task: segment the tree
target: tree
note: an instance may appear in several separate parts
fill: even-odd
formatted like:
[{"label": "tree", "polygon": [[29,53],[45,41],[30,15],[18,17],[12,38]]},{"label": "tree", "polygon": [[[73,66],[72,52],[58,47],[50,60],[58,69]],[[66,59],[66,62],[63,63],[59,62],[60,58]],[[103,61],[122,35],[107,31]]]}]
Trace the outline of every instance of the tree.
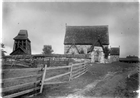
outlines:
[{"label": "tree", "polygon": [[44,45],[43,49],[41,50],[43,50],[43,54],[51,54],[53,52],[52,47],[51,45]]},{"label": "tree", "polygon": [[4,49],[5,47],[3,43],[1,43],[1,55],[2,57],[5,56],[6,51],[4,51]]}]

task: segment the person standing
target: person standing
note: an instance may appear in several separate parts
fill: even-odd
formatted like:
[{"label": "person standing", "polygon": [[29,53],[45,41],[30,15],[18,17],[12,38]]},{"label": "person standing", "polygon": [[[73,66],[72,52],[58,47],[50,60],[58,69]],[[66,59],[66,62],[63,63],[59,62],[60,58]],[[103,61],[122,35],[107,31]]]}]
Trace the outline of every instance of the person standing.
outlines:
[{"label": "person standing", "polygon": [[91,62],[95,62],[94,51],[94,49],[91,53]]}]

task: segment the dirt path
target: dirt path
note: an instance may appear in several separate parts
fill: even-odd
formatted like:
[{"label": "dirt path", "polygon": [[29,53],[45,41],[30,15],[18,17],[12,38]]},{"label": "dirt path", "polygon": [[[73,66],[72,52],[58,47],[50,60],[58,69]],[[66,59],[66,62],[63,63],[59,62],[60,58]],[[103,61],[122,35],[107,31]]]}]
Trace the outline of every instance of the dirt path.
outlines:
[{"label": "dirt path", "polygon": [[[123,94],[126,92],[123,92],[126,86],[126,78],[128,75],[129,74],[135,72],[135,68],[132,66],[125,68],[129,65],[118,66],[118,64],[114,65],[108,65],[110,64],[102,65],[103,64],[97,65],[98,64],[90,66],[88,66],[88,72],[76,79],[70,82],[65,84],[53,85],[49,86],[45,86],[45,88],[43,91],[43,93],[33,98],[108,98],[112,97],[114,98],[117,96],[124,96],[120,94]],[[120,98],[122,97],[118,97],[116,98]]]},{"label": "dirt path", "polygon": [[77,92],[81,92],[81,90],[85,89],[85,87],[89,84],[94,82],[97,78],[92,75],[88,72],[78,78],[72,81],[71,81],[68,83],[56,85],[46,86],[44,88],[43,93],[33,98],[68,98],[66,97],[70,98],[68,97],[71,96],[71,94],[75,94]]}]

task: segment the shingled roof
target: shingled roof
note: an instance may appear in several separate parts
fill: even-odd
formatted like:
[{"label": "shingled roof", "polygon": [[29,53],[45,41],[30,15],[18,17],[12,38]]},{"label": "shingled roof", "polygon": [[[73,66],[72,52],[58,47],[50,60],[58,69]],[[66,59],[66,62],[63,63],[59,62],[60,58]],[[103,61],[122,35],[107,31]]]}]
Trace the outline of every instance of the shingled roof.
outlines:
[{"label": "shingled roof", "polygon": [[[100,39],[101,43],[104,45],[109,45],[109,38],[108,29],[108,25],[103,25],[101,26],[66,26],[66,30],[64,42],[64,45],[69,45],[73,44],[78,45],[92,45],[92,44],[97,42],[98,39]],[[97,44],[99,45],[100,44],[98,43],[94,45],[98,45]]]},{"label": "shingled roof", "polygon": [[110,51],[110,55],[120,55],[120,48],[118,47],[111,47]]},{"label": "shingled roof", "polygon": [[28,34],[27,30],[20,30],[18,34],[14,39],[16,40],[17,39],[28,39],[30,41],[28,38]]}]

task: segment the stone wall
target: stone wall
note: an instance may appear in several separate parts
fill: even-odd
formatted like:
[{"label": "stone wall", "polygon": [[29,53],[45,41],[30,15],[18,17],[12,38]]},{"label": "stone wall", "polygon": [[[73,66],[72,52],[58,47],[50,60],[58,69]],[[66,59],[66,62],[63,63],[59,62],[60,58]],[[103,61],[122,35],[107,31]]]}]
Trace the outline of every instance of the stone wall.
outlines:
[{"label": "stone wall", "polygon": [[113,62],[119,61],[119,55],[112,55],[110,56],[109,57],[109,61],[110,63]]}]

